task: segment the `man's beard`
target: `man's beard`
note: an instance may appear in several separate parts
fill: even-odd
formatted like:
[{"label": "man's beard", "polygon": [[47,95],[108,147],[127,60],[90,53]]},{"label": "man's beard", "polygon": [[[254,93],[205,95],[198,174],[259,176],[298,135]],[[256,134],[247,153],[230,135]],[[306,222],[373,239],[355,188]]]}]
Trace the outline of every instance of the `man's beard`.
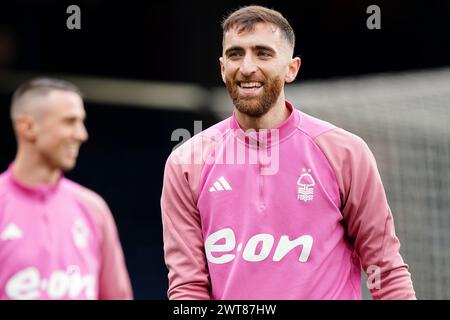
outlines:
[{"label": "man's beard", "polygon": [[[240,95],[237,82],[226,78],[226,86],[230,96],[237,110],[251,117],[260,117],[267,113],[274,105],[281,93],[283,85],[283,83],[280,77],[274,77],[259,82],[263,83],[262,94],[250,96]],[[259,80],[248,79],[250,80],[244,79],[244,81],[257,81]]]}]

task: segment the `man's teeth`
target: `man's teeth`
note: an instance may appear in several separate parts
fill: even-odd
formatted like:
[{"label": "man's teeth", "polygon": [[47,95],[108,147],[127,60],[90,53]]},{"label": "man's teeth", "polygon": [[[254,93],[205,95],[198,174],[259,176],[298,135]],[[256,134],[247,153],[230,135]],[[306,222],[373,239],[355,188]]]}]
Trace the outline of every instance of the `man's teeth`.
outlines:
[{"label": "man's teeth", "polygon": [[67,146],[66,149],[68,152],[74,153],[78,151],[78,147],[76,146]]},{"label": "man's teeth", "polygon": [[261,87],[261,83],[259,82],[241,82],[240,85],[242,88],[252,88],[256,87],[257,88]]}]

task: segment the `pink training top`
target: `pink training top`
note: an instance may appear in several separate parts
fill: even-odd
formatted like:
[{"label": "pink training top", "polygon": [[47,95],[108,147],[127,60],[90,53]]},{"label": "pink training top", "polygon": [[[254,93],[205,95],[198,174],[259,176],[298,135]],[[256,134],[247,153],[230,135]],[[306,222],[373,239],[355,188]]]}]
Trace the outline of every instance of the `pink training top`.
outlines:
[{"label": "pink training top", "polygon": [[107,205],[99,195],[63,177],[52,187],[46,186],[28,187],[16,180],[11,167],[0,176],[0,299],[132,299],[132,292],[130,282],[114,220]]},{"label": "pink training top", "polygon": [[170,155],[166,164],[161,202],[163,227],[165,260],[169,271],[169,286],[168,295],[170,299],[361,299],[361,267],[368,273],[373,299],[415,299],[410,273],[399,252],[400,244],[395,234],[393,220],[373,155],[362,139],[344,130],[296,110],[287,102],[291,115],[277,130],[243,133],[234,116],[215,125],[190,139]]}]

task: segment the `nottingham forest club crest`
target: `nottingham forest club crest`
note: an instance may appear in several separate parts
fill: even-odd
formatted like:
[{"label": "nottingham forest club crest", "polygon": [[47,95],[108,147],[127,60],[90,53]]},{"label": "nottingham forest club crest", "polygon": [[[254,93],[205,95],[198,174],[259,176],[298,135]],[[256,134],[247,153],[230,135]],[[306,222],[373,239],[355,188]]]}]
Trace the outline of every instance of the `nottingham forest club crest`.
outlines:
[{"label": "nottingham forest club crest", "polygon": [[77,218],[74,222],[72,226],[72,236],[74,243],[75,244],[77,248],[82,249],[86,248],[88,244],[89,236],[89,230],[82,218]]},{"label": "nottingham forest club crest", "polygon": [[298,194],[297,199],[301,201],[307,202],[313,200],[314,192],[315,181],[310,173],[311,173],[311,169],[305,170],[307,169],[303,168],[302,173],[299,178],[297,182],[298,190]]}]

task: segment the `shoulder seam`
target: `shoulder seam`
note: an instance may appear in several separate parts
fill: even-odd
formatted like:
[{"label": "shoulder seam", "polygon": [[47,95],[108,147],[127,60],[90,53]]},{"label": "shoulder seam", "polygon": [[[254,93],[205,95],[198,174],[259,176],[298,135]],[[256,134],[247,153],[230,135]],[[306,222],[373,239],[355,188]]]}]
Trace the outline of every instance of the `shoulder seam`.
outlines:
[{"label": "shoulder seam", "polygon": [[[297,110],[300,116],[300,120],[297,126],[297,129],[301,131],[305,134],[312,139],[315,139],[323,134],[324,134],[332,130],[339,129],[341,128],[332,123],[328,121],[320,119],[303,112],[299,110]],[[317,121],[319,121],[319,125],[321,124],[320,123],[329,125],[330,127],[321,132],[317,135],[313,136],[309,133],[306,130],[302,129],[302,125],[305,116],[313,119]]]},{"label": "shoulder seam", "polygon": [[70,191],[73,197],[77,200],[82,202],[87,201],[92,203],[93,205],[101,207],[104,205],[105,201],[102,196],[95,191],[79,183],[66,178],[66,182],[68,182],[69,189],[70,188],[74,188],[70,190]]},{"label": "shoulder seam", "polygon": [[340,127],[334,126],[332,127],[327,129],[315,136],[313,136],[306,131],[301,128],[302,127],[297,127],[297,129],[313,140],[315,144],[315,142],[314,140],[320,136],[333,130],[341,129]]},{"label": "shoulder seam", "polygon": [[[324,134],[329,133],[331,131],[335,130],[342,129],[342,128],[335,126],[331,128],[329,128],[329,129],[322,132],[313,138],[314,139],[316,139]],[[317,144],[316,141],[315,143]]]},{"label": "shoulder seam", "polygon": [[338,209],[341,210],[342,204],[342,200],[340,194],[340,186],[338,182],[336,169],[334,167],[331,163],[329,158],[322,148],[316,140],[316,139],[324,134],[333,130],[339,129],[339,127],[335,127],[333,128],[329,128],[331,129],[325,131],[314,138],[310,138],[314,144],[320,151],[323,156],[326,160],[329,167],[333,173],[334,177],[334,183],[336,184],[338,193],[337,195],[339,203]]}]

